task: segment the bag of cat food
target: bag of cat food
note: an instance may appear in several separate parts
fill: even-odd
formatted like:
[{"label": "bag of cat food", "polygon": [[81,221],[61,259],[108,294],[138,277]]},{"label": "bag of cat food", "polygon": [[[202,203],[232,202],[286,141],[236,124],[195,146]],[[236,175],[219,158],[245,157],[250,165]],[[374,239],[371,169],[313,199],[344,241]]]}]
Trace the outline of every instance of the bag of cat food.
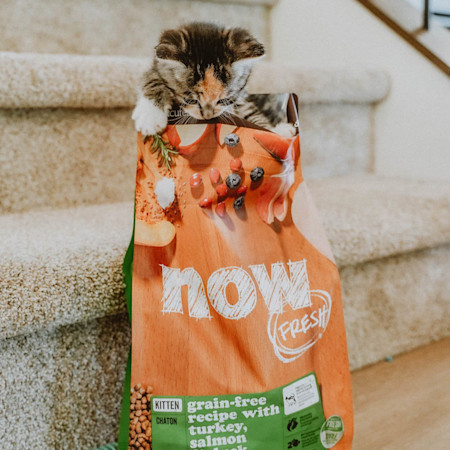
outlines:
[{"label": "bag of cat food", "polygon": [[[144,139],[138,135],[138,147],[134,236],[126,264],[131,289],[132,345],[131,368],[125,423],[126,437],[119,441],[119,448],[139,448],[161,450],[211,449],[218,450],[351,449],[353,429],[351,389],[339,276],[329,245],[301,172],[299,134],[288,138],[238,119],[176,125],[177,113],[172,111],[173,120],[162,134]],[[291,117],[295,104],[291,95],[289,103]]]}]

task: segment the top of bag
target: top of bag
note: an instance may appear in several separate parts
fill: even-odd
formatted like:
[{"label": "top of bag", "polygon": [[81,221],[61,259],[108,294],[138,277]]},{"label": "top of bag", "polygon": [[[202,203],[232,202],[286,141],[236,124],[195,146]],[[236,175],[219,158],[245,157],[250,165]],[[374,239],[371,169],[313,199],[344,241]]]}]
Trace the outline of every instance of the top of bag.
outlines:
[{"label": "top of bag", "polygon": [[[199,120],[190,116],[180,107],[175,107],[168,112],[168,123],[173,125],[188,124],[215,123],[221,123],[233,125],[240,127],[244,127],[258,129],[264,129],[263,127],[259,126],[252,122],[243,118],[238,115],[228,113],[212,119],[206,120]],[[252,97],[260,97],[275,96],[279,98],[279,103],[283,103],[283,109],[286,114],[284,122],[290,123],[296,127],[298,132],[298,96],[293,93],[284,93],[280,94],[253,94]],[[189,116],[189,121],[185,121],[183,120]]]}]

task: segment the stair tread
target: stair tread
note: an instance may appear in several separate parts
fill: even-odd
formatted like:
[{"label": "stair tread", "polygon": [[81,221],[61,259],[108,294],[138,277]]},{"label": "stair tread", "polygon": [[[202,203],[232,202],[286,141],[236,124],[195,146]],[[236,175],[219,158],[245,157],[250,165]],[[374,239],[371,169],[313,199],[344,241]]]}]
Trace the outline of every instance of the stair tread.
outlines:
[{"label": "stair tread", "polygon": [[[118,313],[124,309],[121,263],[132,232],[133,209],[132,201],[62,210],[42,211],[0,216],[0,317],[0,338],[30,332],[42,327],[67,324]],[[313,197],[321,213],[339,267],[417,249],[436,246],[450,242],[450,186],[442,184],[383,179],[371,176],[316,181],[311,184]]]},{"label": "stair tread", "polygon": [[358,175],[312,181],[308,183],[316,205],[321,213],[323,222],[331,243],[338,266],[345,266],[402,253],[436,246],[450,241],[450,183],[400,179],[367,175]]},{"label": "stair tread", "polygon": [[[81,108],[100,108],[133,107],[136,101],[136,88],[142,74],[150,65],[149,58],[113,56],[0,52],[0,108],[53,108],[58,107]],[[301,102],[306,103],[328,102],[373,103],[384,98],[389,88],[389,81],[387,76],[382,70],[361,68],[333,70],[328,69],[304,69],[267,62],[263,62],[256,65],[249,83],[249,90],[253,92],[298,92]]]}]

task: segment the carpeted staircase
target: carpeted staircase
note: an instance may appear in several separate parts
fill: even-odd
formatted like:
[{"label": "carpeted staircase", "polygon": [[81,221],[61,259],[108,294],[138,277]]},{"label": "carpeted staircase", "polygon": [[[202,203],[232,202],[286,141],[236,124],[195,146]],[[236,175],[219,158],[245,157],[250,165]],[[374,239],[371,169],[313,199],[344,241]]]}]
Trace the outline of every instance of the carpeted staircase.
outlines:
[{"label": "carpeted staircase", "polygon": [[[0,449],[89,449],[116,439],[122,386],[130,340],[130,330],[124,300],[121,265],[132,230],[136,137],[130,117],[137,80],[147,65],[147,59],[118,56],[97,56],[0,52],[0,410]],[[388,94],[389,82],[383,71],[360,69],[342,71],[297,69],[260,63],[251,79],[251,91],[296,91],[300,98],[302,160],[315,202],[320,211],[341,272],[351,368],[357,368],[450,335],[450,310],[448,301],[450,248],[450,184],[384,178],[372,174],[373,108]],[[246,8],[263,8],[262,2],[246,0]]]}]

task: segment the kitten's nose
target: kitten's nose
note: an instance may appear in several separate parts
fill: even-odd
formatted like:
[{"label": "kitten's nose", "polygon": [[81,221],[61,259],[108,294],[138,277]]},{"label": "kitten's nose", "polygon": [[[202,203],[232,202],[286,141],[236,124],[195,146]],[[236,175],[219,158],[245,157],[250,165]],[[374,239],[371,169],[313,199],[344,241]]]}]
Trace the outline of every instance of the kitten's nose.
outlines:
[{"label": "kitten's nose", "polygon": [[210,119],[214,117],[214,109],[212,105],[208,104],[204,106],[202,110],[202,114],[205,119]]}]

